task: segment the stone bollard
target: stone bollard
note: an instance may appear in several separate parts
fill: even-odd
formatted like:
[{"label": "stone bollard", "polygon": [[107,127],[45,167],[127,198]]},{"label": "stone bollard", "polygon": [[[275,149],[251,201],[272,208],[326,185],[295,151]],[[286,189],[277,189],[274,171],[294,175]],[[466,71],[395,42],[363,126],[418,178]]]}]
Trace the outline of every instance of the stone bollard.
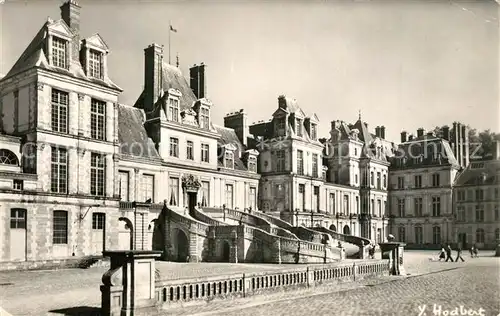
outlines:
[{"label": "stone bollard", "polygon": [[381,255],[382,259],[389,259],[390,270],[390,274],[395,275],[406,275],[405,270],[403,265],[403,261],[404,247],[406,244],[398,242],[388,242],[384,243],[379,243],[381,251]]},{"label": "stone bollard", "polygon": [[119,316],[148,315],[153,314],[156,310],[155,283],[155,258],[159,258],[163,252],[157,251],[130,250],[132,251],[106,251],[102,254],[106,257],[110,257],[111,263],[110,269],[103,275],[101,288],[101,314],[107,316]]}]

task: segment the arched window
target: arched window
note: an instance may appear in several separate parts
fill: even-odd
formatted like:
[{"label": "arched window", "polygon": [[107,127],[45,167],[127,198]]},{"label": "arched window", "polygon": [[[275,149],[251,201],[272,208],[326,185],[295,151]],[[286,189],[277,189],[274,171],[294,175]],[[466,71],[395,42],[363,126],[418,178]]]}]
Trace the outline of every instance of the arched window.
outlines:
[{"label": "arched window", "polygon": [[17,157],[14,153],[9,150],[5,149],[0,149],[0,164],[13,165],[18,166],[19,164],[18,158]]},{"label": "arched window", "polygon": [[479,228],[479,229],[476,230],[476,242],[479,243],[484,243],[484,229]]}]

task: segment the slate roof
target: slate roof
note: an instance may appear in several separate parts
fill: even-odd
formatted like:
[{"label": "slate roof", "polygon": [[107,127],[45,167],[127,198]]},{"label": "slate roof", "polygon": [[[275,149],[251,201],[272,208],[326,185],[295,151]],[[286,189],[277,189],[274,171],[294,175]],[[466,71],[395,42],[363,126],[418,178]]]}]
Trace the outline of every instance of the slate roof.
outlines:
[{"label": "slate roof", "polygon": [[[77,61],[70,59],[69,70],[64,69],[50,65],[50,64],[45,53],[48,50],[46,46],[47,42],[48,28],[55,24],[63,24],[67,27],[66,23],[62,19],[55,21],[49,19],[41,28],[4,78],[0,79],[1,80],[12,76],[35,67],[60,73],[97,84],[102,85],[115,90],[122,91],[122,89],[115,84],[108,78],[100,79],[87,77],[79,61]],[[71,55],[71,51],[67,53]]]},{"label": "slate roof", "polygon": [[[241,159],[240,155],[245,149],[243,145],[238,138],[234,130],[233,129],[220,126],[214,124],[213,126],[220,137],[218,140],[218,145],[223,146],[229,144],[235,145],[238,149],[234,156],[234,169],[239,170],[247,171],[248,170],[245,164]],[[218,167],[224,167],[223,161],[224,157],[220,156],[218,160]]]},{"label": "slate roof", "polygon": [[[171,88],[176,89],[180,91],[182,95],[179,106],[181,111],[187,109],[191,109],[194,104],[197,100],[197,98],[193,92],[186,78],[182,74],[181,70],[174,66],[164,62],[162,64],[162,88],[165,93]],[[133,107],[144,108],[144,89]]]},{"label": "slate roof", "polygon": [[360,131],[359,132],[358,136],[360,140],[366,144],[370,144],[373,139],[369,131],[368,130],[367,124],[359,119],[353,126],[352,129],[357,129]]},{"label": "slate roof", "polygon": [[500,160],[486,160],[484,161],[472,161],[458,176],[455,182],[455,186],[485,185],[489,185],[500,184]]},{"label": "slate roof", "polygon": [[144,124],[144,116],[142,110],[125,105],[120,104],[118,107],[118,137],[121,145],[120,152],[124,155],[131,155],[135,157],[154,159],[159,159],[161,158],[157,151],[153,142],[148,136],[143,124]]}]

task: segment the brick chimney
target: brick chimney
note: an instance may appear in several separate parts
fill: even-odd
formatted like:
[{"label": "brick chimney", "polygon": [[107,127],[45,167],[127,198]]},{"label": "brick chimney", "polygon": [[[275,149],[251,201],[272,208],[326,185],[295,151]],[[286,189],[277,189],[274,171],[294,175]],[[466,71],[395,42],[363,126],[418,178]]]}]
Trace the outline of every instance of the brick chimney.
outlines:
[{"label": "brick chimney", "polygon": [[421,128],[417,129],[417,137],[422,137],[424,134],[424,128]]},{"label": "brick chimney", "polygon": [[380,126],[380,138],[385,139],[385,126]]},{"label": "brick chimney", "polygon": [[468,134],[469,130],[466,125],[462,125],[462,135],[461,133],[463,143],[462,144],[462,156],[463,166],[464,168],[468,166],[469,164],[469,158],[470,154],[469,149],[469,136]]},{"label": "brick chimney", "polygon": [[240,111],[227,114],[224,118],[224,125],[225,127],[234,129],[237,136],[241,143],[245,146],[247,146],[247,139],[249,135],[249,131],[248,118],[246,114],[243,109],[238,110]]},{"label": "brick chimney", "polygon": [[73,34],[73,38],[71,42],[71,60],[79,62],[80,52],[80,16],[81,8],[75,0],[68,0],[60,6],[61,13],[61,17],[71,30]]},{"label": "brick chimney", "polygon": [[407,133],[406,131],[402,131],[401,134],[401,143],[405,143],[407,140]]},{"label": "brick chimney", "polygon": [[377,126],[375,128],[375,136],[377,137],[381,137],[380,134],[380,128],[381,127]]},{"label": "brick chimney", "polygon": [[446,140],[450,141],[450,131],[449,126],[445,125],[447,126],[443,126],[442,131],[442,138]]},{"label": "brick chimney", "polygon": [[148,112],[152,111],[155,103],[157,102],[162,85],[162,81],[163,47],[157,44],[153,43],[145,49],[145,67],[144,90],[144,110]]},{"label": "brick chimney", "polygon": [[198,99],[207,98],[206,75],[206,66],[203,62],[199,65],[195,65],[190,68],[190,86],[193,92]]}]

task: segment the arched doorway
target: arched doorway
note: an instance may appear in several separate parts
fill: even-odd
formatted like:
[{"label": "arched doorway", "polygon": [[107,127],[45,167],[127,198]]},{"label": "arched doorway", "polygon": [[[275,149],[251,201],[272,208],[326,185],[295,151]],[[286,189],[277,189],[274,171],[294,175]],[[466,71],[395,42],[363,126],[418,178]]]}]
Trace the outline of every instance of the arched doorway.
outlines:
[{"label": "arched doorway", "polygon": [[230,260],[230,246],[228,242],[226,241],[224,241],[223,246],[223,251],[222,256],[223,262],[229,262]]},{"label": "arched doorway", "polygon": [[333,225],[330,225],[329,229],[332,231],[336,232],[336,226],[332,224]]},{"label": "arched doorway", "polygon": [[133,248],[133,227],[132,223],[128,218],[124,217],[120,217],[119,220],[118,241],[118,246],[119,250],[132,250]]},{"label": "arched doorway", "polygon": [[343,229],[343,234],[346,235],[350,235],[350,229],[348,225],[345,225]]},{"label": "arched doorway", "polygon": [[189,241],[185,233],[180,229],[179,228],[176,235],[177,247],[177,261],[180,262],[186,262],[188,261],[189,251]]}]

